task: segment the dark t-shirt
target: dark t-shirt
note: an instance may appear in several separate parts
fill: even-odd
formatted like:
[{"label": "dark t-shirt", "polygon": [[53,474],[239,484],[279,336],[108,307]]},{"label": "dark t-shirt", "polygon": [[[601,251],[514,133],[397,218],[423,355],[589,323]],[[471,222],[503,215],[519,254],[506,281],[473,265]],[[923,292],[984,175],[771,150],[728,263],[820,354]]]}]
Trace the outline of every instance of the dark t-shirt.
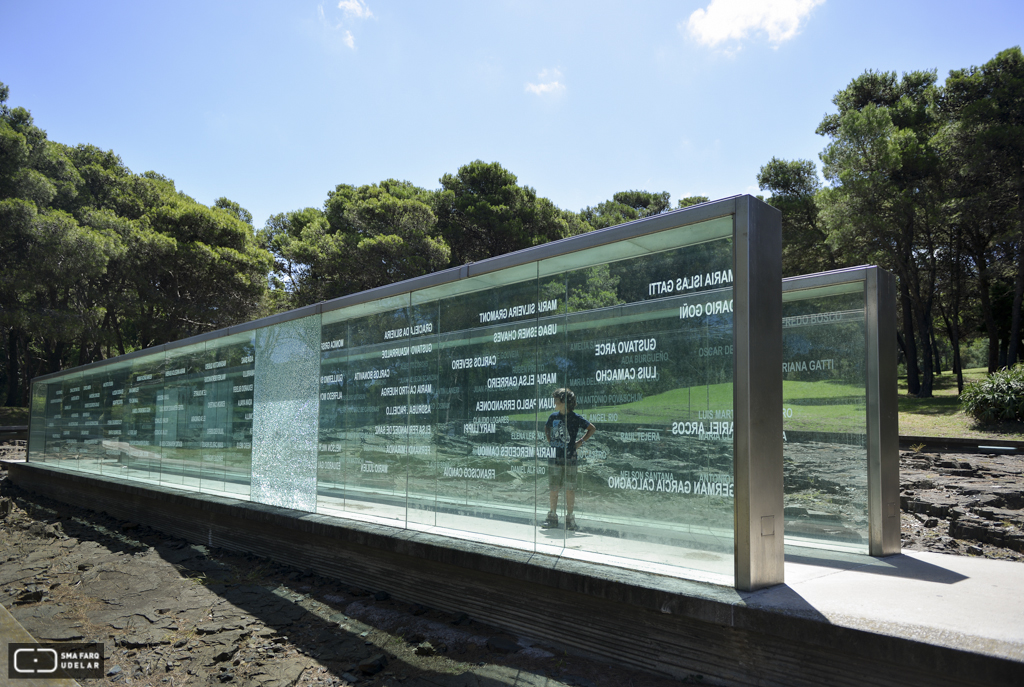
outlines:
[{"label": "dark t-shirt", "polygon": [[556,412],[551,414],[546,423],[546,429],[550,438],[550,445],[556,449],[556,457],[574,459],[576,455],[575,443],[580,430],[585,430],[590,424],[585,418],[572,410],[566,415]]}]

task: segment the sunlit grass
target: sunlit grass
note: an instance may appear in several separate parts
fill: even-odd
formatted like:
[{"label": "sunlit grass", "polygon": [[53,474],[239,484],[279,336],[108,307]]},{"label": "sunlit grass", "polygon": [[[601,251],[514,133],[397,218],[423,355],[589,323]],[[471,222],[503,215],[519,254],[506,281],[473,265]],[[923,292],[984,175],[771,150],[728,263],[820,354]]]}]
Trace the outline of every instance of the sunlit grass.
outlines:
[{"label": "sunlit grass", "polygon": [[[992,426],[978,426],[973,419],[960,411],[956,377],[950,372],[936,376],[932,398],[915,398],[908,396],[906,378],[901,376],[898,381],[899,397],[899,419],[901,435],[922,436],[1024,440],[1024,427],[1019,423],[1004,423]],[[963,371],[965,384],[982,379],[988,374],[985,368],[972,368]]]}]

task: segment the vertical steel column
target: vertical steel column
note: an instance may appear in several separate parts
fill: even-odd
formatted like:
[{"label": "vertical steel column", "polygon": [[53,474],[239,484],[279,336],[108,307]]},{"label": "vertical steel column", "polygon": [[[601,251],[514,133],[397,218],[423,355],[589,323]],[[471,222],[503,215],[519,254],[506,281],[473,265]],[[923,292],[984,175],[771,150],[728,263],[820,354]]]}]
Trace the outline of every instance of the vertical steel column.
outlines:
[{"label": "vertical steel column", "polygon": [[[45,440],[43,432],[45,428],[45,419],[47,387],[47,383],[34,380],[30,383],[30,397],[28,427],[28,434],[26,444],[26,461],[33,462],[41,460],[39,454],[43,453]],[[43,398],[43,402],[40,406],[36,399],[40,392]]]},{"label": "vertical steel column", "polygon": [[865,294],[866,299],[867,405],[868,500],[869,512],[869,553],[873,556],[883,556],[900,553],[898,417],[896,315],[896,289],[894,276],[878,267],[871,267],[866,271]]},{"label": "vertical steel column", "polygon": [[734,257],[734,504],[735,587],[741,590],[753,590],[784,582],[782,367],[781,212],[750,196],[736,198]]}]

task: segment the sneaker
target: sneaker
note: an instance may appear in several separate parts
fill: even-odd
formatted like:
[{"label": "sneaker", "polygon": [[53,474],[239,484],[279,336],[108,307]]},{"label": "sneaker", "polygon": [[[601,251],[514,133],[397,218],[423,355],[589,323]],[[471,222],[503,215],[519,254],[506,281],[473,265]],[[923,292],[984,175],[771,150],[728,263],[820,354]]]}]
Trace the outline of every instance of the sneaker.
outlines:
[{"label": "sneaker", "polygon": [[579,531],[579,527],[573,514],[568,514],[566,520],[566,524],[565,529],[568,531]]},{"label": "sneaker", "polygon": [[557,528],[559,525],[557,514],[554,512],[548,512],[546,520],[540,525],[544,528]]}]

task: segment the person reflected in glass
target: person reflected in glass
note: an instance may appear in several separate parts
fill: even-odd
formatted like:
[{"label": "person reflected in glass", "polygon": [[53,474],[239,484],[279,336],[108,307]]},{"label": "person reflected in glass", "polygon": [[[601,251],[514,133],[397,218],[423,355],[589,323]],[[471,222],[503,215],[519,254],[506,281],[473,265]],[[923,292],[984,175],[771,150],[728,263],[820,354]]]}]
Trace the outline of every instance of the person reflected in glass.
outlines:
[{"label": "person reflected in glass", "polygon": [[[578,456],[577,452],[580,446],[593,436],[597,428],[582,416],[575,412],[576,400],[574,392],[566,388],[560,388],[553,392],[553,400],[556,411],[548,417],[545,427],[545,438],[554,450],[549,456],[548,474],[550,495],[550,509],[546,519],[542,526],[546,528],[554,528],[559,526],[557,510],[559,492],[564,486],[566,493],[566,530],[571,531],[579,530],[574,514],[575,491],[577,478]],[[586,431],[579,439],[580,430]]]}]

